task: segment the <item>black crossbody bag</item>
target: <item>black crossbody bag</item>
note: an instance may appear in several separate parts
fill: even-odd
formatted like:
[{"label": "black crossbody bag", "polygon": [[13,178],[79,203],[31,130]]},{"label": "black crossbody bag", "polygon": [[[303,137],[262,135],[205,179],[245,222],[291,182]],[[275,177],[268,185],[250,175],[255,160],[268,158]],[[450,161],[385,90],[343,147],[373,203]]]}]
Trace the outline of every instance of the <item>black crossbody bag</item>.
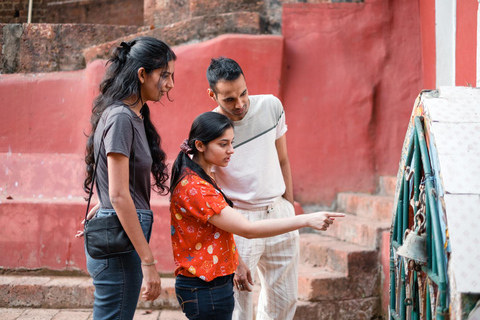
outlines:
[{"label": "black crossbody bag", "polygon": [[[97,167],[101,148],[104,143],[105,132],[102,136],[102,139],[95,163],[95,166],[92,179],[92,184],[90,190],[85,217],[84,230],[85,248],[89,255],[94,259],[106,259],[129,253],[133,251],[134,247],[119,220],[116,214],[105,216],[92,218],[91,220],[87,220],[88,213],[93,190]],[[132,122],[133,140],[132,144],[133,152],[132,150],[134,164],[133,168],[134,194],[135,196],[135,150],[134,146],[135,138],[135,130]]]}]

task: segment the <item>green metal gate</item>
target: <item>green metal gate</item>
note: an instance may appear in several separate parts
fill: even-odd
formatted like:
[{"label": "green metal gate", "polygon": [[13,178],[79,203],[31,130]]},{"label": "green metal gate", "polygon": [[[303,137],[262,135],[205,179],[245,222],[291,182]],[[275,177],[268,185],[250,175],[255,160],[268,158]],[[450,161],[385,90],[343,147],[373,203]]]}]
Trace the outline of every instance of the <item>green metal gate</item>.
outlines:
[{"label": "green metal gate", "polygon": [[[390,254],[390,294],[389,315],[390,319],[435,319],[439,320],[448,319],[448,312],[449,308],[447,290],[447,259],[437,206],[437,193],[433,181],[434,177],[431,165],[425,137],[423,119],[420,115],[414,118],[414,124],[401,179],[395,217],[392,224]],[[398,251],[408,237],[423,237],[412,246],[421,246],[425,243],[426,248],[426,262],[420,257],[407,257],[398,255]],[[407,248],[424,254],[421,247]],[[408,235],[405,237],[406,230]]]}]

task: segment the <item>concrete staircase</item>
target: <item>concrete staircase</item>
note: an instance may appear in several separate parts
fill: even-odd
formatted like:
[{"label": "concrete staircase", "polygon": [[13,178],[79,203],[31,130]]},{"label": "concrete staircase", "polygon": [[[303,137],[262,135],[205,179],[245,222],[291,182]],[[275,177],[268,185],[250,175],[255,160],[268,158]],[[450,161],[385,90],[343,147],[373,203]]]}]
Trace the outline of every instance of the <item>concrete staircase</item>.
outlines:
[{"label": "concrete staircase", "polygon": [[301,247],[299,281],[299,301],[295,319],[336,320],[382,319],[382,297],[385,290],[382,284],[385,277],[385,267],[382,268],[381,257],[381,248],[390,245],[383,240],[381,235],[390,232],[391,218],[396,179],[392,177],[380,177],[379,191],[376,195],[352,193],[340,193],[337,197],[337,206],[336,211],[348,213],[344,219],[340,219],[329,228],[328,232],[320,233],[301,233]]},{"label": "concrete staircase", "polygon": [[[368,319],[380,319],[382,298],[382,265],[380,261],[380,248],[389,245],[381,242],[381,232],[389,232],[395,185],[395,177],[382,177],[380,181],[380,189],[377,195],[346,193],[338,194],[336,211],[347,213],[347,217],[340,219],[329,228],[328,232],[316,233],[302,233],[300,237],[301,241],[299,280],[299,300],[295,319],[329,320]],[[0,308],[76,309],[88,309],[92,307],[94,289],[90,278],[86,276],[66,276],[34,274],[32,272],[9,274],[5,272],[0,277]],[[173,278],[163,276],[162,281],[162,293],[155,302],[138,302],[138,308],[148,310],[168,310],[170,319],[183,319],[175,295]],[[257,280],[254,291],[257,296],[260,288]]]}]

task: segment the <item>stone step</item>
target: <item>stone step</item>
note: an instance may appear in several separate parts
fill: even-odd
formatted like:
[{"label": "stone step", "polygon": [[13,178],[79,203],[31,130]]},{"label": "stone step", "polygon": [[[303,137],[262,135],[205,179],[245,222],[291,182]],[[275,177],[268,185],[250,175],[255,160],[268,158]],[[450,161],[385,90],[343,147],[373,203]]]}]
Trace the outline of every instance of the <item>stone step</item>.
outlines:
[{"label": "stone step", "polygon": [[299,300],[308,301],[320,301],[324,302],[328,301],[357,299],[373,297],[378,297],[381,279],[380,266],[377,264],[373,265],[370,272],[364,272],[346,276],[344,273],[323,268],[314,267],[306,264],[301,264],[299,268],[299,291],[298,289]]},{"label": "stone step", "polygon": [[[92,308],[94,288],[90,277],[70,276],[38,276],[16,275],[1,275],[0,280],[0,308],[69,309],[77,309]],[[374,267],[367,272],[357,272],[353,275],[347,277],[344,273],[311,266],[301,263],[299,270],[299,299],[310,301],[327,301],[353,299],[373,296],[378,292],[380,276]],[[159,298],[152,302],[138,301],[137,309],[165,310],[178,310],[179,306],[175,295],[173,278],[162,277],[162,292]],[[255,307],[260,289],[258,277],[253,288]]]},{"label": "stone step", "polygon": [[[92,320],[93,318],[92,309],[64,309],[32,308],[0,308],[0,319],[5,320],[24,319],[47,320]],[[143,310],[137,309],[134,316],[133,320],[184,320],[186,318],[182,311],[178,310]]]},{"label": "stone step", "polygon": [[305,320],[309,319],[322,320],[362,320],[377,319],[378,313],[380,306],[380,299],[377,297],[372,297],[368,298],[353,299],[341,300],[334,300],[326,302],[320,302],[298,301],[297,308],[294,318],[294,320]]},{"label": "stone step", "polygon": [[379,234],[383,231],[390,230],[391,225],[391,221],[386,221],[348,214],[343,218],[338,218],[329,228],[325,234],[329,236],[335,237],[341,240],[374,249],[378,249],[380,244],[380,238]]},{"label": "stone step", "polygon": [[[44,268],[52,270],[81,270],[86,273],[86,263],[83,238],[74,238],[76,231],[84,227],[80,224],[84,218],[86,207],[86,203],[82,197],[62,198],[49,198],[35,199],[18,197],[11,200],[2,201],[0,205],[0,225],[10,226],[0,231],[0,252],[2,252],[1,266],[6,269],[24,268],[29,269]],[[154,212],[154,220],[151,241],[151,248],[158,263],[157,270],[164,274],[173,273],[175,267],[173,258],[170,235],[170,216],[168,198],[152,199],[151,207]]]},{"label": "stone step", "polygon": [[394,196],[396,188],[397,180],[396,176],[381,176],[379,179],[379,188],[378,193],[379,195]]},{"label": "stone step", "polygon": [[308,264],[315,267],[331,269],[346,275],[354,274],[360,272],[371,272],[371,266],[378,263],[378,252],[370,248],[347,242],[320,234],[314,233],[304,233],[300,235],[300,264]]},{"label": "stone step", "polygon": [[[58,309],[71,309],[92,308],[94,288],[91,277],[51,276],[32,276],[10,275],[2,275],[0,278],[0,307],[5,308],[35,308]],[[177,310],[179,307],[174,288],[174,278],[162,277],[162,291],[159,297],[154,302],[139,301],[137,307],[141,309],[162,309]]]},{"label": "stone step", "polygon": [[392,212],[394,200],[394,196],[375,195],[356,193],[339,193],[337,196],[337,211],[353,214],[370,218],[388,221],[392,221]]}]

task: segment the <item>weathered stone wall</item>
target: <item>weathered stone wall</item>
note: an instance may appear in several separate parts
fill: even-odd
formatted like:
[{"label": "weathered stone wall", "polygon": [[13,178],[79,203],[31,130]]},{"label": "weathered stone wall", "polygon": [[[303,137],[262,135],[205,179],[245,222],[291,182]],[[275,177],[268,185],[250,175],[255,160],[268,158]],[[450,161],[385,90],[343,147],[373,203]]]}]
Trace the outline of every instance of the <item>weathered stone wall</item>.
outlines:
[{"label": "weathered stone wall", "polygon": [[[8,1],[2,1],[0,4],[0,23],[26,23],[28,15],[28,0],[12,0]],[[35,6],[32,6],[32,16],[39,20],[35,22],[44,22],[43,17],[45,16],[47,4],[48,0],[35,0]]]},{"label": "weathered stone wall", "polygon": [[209,18],[220,15],[227,16],[233,16],[236,14],[247,12],[257,14],[259,23],[258,28],[258,33],[267,34],[281,34],[281,27],[282,5],[288,3],[317,3],[340,2],[333,0],[264,0],[260,1],[254,0],[176,0],[172,1],[154,0],[144,0],[144,24],[158,27],[162,27],[182,21],[194,20],[197,21],[206,21],[198,25],[198,29],[202,29],[205,26],[215,26],[208,23]]},{"label": "weathered stone wall", "polygon": [[[88,0],[76,1],[54,0],[34,0],[32,7],[32,23],[87,23],[98,24],[121,25],[130,25],[143,26],[143,9],[144,7],[143,0]],[[10,0],[0,2],[0,23],[26,23],[28,15],[28,0]]]},{"label": "weathered stone wall", "polygon": [[[363,0],[170,0],[38,0],[33,1],[32,23],[51,23],[57,25],[33,26],[20,25],[27,22],[28,0],[11,0],[0,3],[0,27],[3,32],[0,36],[0,47],[4,48],[0,56],[0,73],[21,73],[77,70],[85,67],[82,50],[85,51],[87,62],[99,58],[104,59],[108,57],[111,47],[122,40],[129,39],[139,35],[147,35],[160,38],[172,45],[177,45],[202,42],[226,33],[253,34],[282,34],[282,8],[284,4],[305,3],[355,2],[363,2]],[[141,29],[127,28],[126,26],[145,26]],[[94,27],[74,24],[97,24]],[[2,25],[2,23],[17,24],[13,26]],[[117,26],[109,28],[98,24]],[[39,36],[35,40],[29,36]]]},{"label": "weathered stone wall", "polygon": [[86,64],[83,54],[84,48],[102,43],[137,32],[142,29],[134,26],[118,26],[83,24],[0,24],[0,38],[2,49],[0,53],[0,73],[19,73],[65,71],[83,69]]}]

